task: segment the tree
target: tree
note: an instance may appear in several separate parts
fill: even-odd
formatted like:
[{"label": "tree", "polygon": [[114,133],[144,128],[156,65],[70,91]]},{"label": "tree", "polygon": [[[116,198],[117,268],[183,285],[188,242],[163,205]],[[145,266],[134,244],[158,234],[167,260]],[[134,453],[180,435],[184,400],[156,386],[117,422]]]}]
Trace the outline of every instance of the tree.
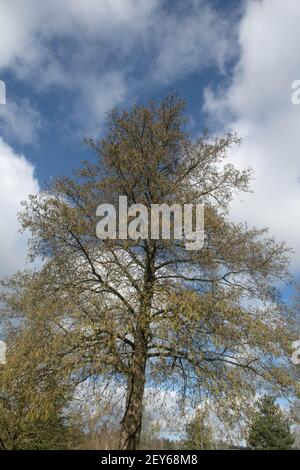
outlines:
[{"label": "tree", "polygon": [[264,395],[257,403],[258,410],[256,413],[252,421],[248,435],[248,446],[253,449],[282,450],[287,449],[291,449],[295,439],[291,432],[289,421],[284,415],[279,405],[275,403],[275,397]]},{"label": "tree", "polygon": [[212,429],[210,425],[207,421],[206,413],[201,410],[197,410],[193,418],[186,426],[186,438],[184,442],[184,448],[190,450],[203,450],[214,449],[215,445]]},{"label": "tree", "polygon": [[14,341],[11,337],[7,361],[0,371],[0,450],[38,449],[66,449],[76,447],[81,442],[82,431],[74,411],[67,408],[69,398],[64,390],[63,385],[53,381],[53,377],[41,374],[37,366],[31,341],[27,341],[26,332],[22,331]]},{"label": "tree", "polygon": [[[115,386],[123,386],[126,394],[120,445],[120,449],[135,449],[139,446],[143,412],[143,398],[146,385],[172,387],[173,382],[178,393],[198,400],[206,396],[215,401],[216,412],[225,413],[241,403],[240,397],[244,398],[254,395],[256,387],[265,383],[288,393],[294,385],[284,363],[290,355],[291,335],[286,325],[284,312],[273,281],[288,280],[288,251],[283,244],[266,237],[266,231],[232,223],[228,218],[229,203],[234,193],[249,190],[250,170],[240,171],[225,161],[229,148],[239,140],[233,135],[213,139],[206,135],[194,142],[185,131],[184,104],[171,94],[160,105],[136,106],[132,111],[121,113],[114,111],[110,115],[107,136],[98,142],[91,139],[85,141],[95,155],[95,161],[84,165],[73,177],[60,177],[40,194],[30,197],[21,216],[22,227],[31,231],[30,255],[34,258],[45,258],[41,271],[19,274],[6,284],[10,292],[3,297],[3,315],[17,315],[23,322],[31,324],[34,334],[45,338],[39,349],[45,371],[70,377],[75,385],[86,380],[112,380]],[[129,204],[144,204],[150,213],[152,204],[205,204],[205,241],[202,250],[186,250],[185,240],[169,239],[113,239],[99,240],[96,235],[97,216],[96,209],[101,203],[119,204],[119,196],[126,196]]]},{"label": "tree", "polygon": [[300,402],[299,400],[295,400],[292,404],[290,408],[290,419],[292,423],[293,434],[295,438],[295,439],[293,447],[297,449],[300,449]]}]

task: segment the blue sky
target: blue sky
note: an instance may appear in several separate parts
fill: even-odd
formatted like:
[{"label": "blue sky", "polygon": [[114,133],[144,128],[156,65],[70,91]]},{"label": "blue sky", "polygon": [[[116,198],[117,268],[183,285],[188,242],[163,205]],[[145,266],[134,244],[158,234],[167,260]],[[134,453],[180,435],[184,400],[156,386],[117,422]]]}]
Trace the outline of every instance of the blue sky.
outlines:
[{"label": "blue sky", "polygon": [[[70,173],[92,154],[80,141],[86,136],[100,137],[105,131],[105,113],[114,106],[126,108],[149,99],[160,99],[173,88],[186,100],[192,134],[196,136],[206,127],[215,132],[236,131],[243,139],[242,145],[231,152],[230,159],[240,168],[253,166],[256,178],[253,182],[254,194],[233,202],[231,217],[237,221],[248,221],[249,225],[268,226],[277,240],[285,240],[294,250],[291,269],[298,278],[300,253],[298,248],[300,233],[299,215],[300,165],[298,155],[300,144],[300,108],[291,103],[291,82],[300,78],[300,59],[297,49],[300,39],[299,25],[300,5],[298,0],[189,0],[183,1],[157,0],[55,0],[48,2],[37,0],[0,0],[0,79],[5,81],[7,89],[7,104],[0,106],[0,215],[3,223],[0,229],[0,274],[9,274],[26,265],[26,236],[19,235],[16,215],[20,207],[20,201],[43,186],[43,182],[56,175]],[[291,295],[291,290],[283,290],[285,294]]]}]

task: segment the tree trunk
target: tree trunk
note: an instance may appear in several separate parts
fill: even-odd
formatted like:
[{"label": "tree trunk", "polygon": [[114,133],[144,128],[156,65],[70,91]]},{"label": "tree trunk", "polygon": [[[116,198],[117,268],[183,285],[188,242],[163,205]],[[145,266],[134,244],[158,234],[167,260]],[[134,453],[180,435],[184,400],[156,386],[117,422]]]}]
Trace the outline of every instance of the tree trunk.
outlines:
[{"label": "tree trunk", "polygon": [[143,294],[141,298],[141,303],[140,312],[134,337],[134,351],[131,362],[131,366],[127,375],[127,381],[126,404],[125,412],[121,424],[121,434],[120,449],[135,450],[139,448],[140,442],[143,412],[143,401],[145,385],[145,375],[148,349],[149,329],[149,325],[151,314],[151,303],[153,295],[153,291],[154,279],[153,275],[154,267],[154,252],[148,252],[144,276],[144,285]]},{"label": "tree trunk", "polygon": [[135,342],[135,351],[133,355],[131,371],[128,374],[127,383],[126,406],[123,418],[121,422],[121,430],[120,449],[125,450],[135,450],[139,448],[141,433],[143,410],[143,402],[145,383],[145,373],[147,357],[147,352],[146,343],[143,335],[140,334],[139,340]]}]

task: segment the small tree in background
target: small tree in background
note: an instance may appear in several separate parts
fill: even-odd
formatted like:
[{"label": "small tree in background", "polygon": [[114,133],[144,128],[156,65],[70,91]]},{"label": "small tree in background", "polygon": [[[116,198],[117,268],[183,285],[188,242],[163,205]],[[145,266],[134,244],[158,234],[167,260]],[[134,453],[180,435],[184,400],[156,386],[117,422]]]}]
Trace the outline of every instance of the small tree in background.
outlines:
[{"label": "small tree in background", "polygon": [[15,339],[10,337],[6,364],[0,368],[0,450],[16,450],[29,449],[34,450],[43,449],[60,450],[75,448],[80,444],[83,436],[80,418],[77,414],[76,410],[69,406],[70,397],[67,383],[57,382],[51,374],[41,374],[38,356],[32,346],[31,337],[25,328]]},{"label": "small tree in background", "polygon": [[290,411],[290,418],[293,428],[293,432],[295,439],[295,441],[293,447],[296,449],[300,449],[300,401],[296,400],[291,406]]},{"label": "small tree in background", "polygon": [[258,400],[258,410],[252,421],[248,435],[248,446],[253,449],[282,450],[291,448],[295,440],[291,432],[289,421],[284,415],[279,405],[275,403],[275,397],[265,395],[265,396]]},{"label": "small tree in background", "polygon": [[201,410],[197,410],[193,418],[186,426],[186,439],[184,442],[184,448],[190,450],[202,450],[213,449],[215,446],[212,429],[207,419],[207,414]]}]

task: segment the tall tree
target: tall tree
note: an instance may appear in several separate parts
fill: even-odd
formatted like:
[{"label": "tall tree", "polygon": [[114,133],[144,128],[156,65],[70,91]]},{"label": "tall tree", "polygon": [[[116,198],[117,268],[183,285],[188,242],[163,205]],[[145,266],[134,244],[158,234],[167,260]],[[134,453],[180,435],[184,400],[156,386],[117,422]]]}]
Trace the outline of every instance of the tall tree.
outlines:
[{"label": "tall tree", "polygon": [[[143,412],[143,399],[146,384],[176,386],[177,393],[196,397],[209,395],[221,413],[240,403],[239,397],[255,394],[255,388],[266,382],[279,390],[287,390],[294,385],[284,363],[290,355],[291,338],[273,281],[288,280],[288,251],[283,244],[266,237],[266,231],[232,223],[228,218],[228,210],[233,194],[249,190],[250,170],[240,171],[226,161],[227,151],[238,141],[233,135],[212,139],[205,135],[194,142],[185,130],[184,104],[171,94],[158,105],[136,106],[132,111],[120,113],[113,111],[110,116],[107,136],[98,143],[89,138],[86,142],[95,155],[94,163],[86,163],[74,177],[61,177],[39,195],[31,197],[25,205],[21,220],[24,228],[31,231],[31,257],[45,257],[41,271],[16,276],[9,284],[11,293],[5,297],[5,312],[19,315],[23,321],[31,322],[35,331],[47,340],[42,345],[44,367],[53,372],[69,375],[76,384],[90,378],[102,380],[109,378],[126,389],[120,448],[135,449],[139,446]],[[186,250],[185,240],[156,238],[98,240],[96,233],[96,209],[102,202],[118,206],[120,196],[126,196],[129,204],[144,204],[150,213],[152,204],[205,204],[205,241],[202,250]],[[226,400],[227,406],[221,406],[222,400]]]},{"label": "tall tree", "polygon": [[251,423],[248,435],[248,446],[253,449],[279,450],[290,449],[293,444],[295,439],[290,430],[290,424],[288,420],[284,415],[279,405],[275,403],[275,397],[265,395],[260,399],[258,401],[257,405],[258,409]]}]

